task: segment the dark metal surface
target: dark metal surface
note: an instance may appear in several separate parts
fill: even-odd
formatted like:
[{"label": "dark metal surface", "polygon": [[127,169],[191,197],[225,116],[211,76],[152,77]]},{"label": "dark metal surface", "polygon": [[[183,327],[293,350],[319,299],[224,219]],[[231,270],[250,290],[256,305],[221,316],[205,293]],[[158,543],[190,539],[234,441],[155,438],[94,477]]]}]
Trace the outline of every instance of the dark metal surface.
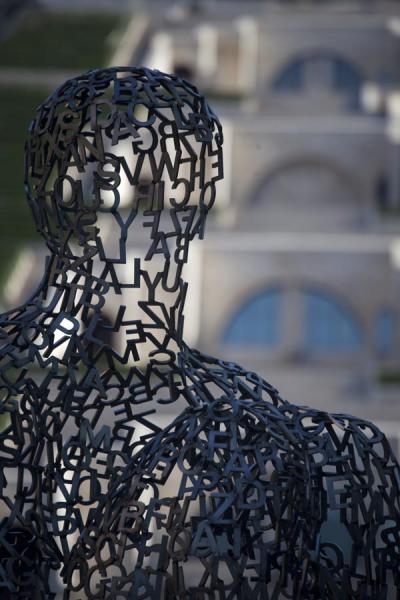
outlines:
[{"label": "dark metal surface", "polygon": [[222,178],[222,131],[218,120],[196,87],[175,77],[142,68],[96,69],[65,83],[39,107],[26,147],[26,189],[36,223],[51,252],[43,281],[28,303],[1,316],[0,382],[3,423],[0,438],[1,476],[0,597],[8,599],[197,599],[393,599],[400,584],[399,567],[400,545],[399,470],[386,438],[374,425],[346,415],[333,415],[288,403],[265,380],[237,365],[210,357],[188,347],[183,340],[183,307],[188,286],[181,273],[187,260],[190,240],[203,237],[206,215],[216,200],[215,183]]}]

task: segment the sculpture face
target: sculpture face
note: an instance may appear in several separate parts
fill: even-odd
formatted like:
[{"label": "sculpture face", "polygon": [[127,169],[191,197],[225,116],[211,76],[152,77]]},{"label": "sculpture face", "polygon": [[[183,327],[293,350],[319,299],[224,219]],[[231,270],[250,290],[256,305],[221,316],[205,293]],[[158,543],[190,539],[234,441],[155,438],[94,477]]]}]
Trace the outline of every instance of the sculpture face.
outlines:
[{"label": "sculpture face", "polygon": [[66,82],[39,107],[37,117],[32,123],[26,149],[26,189],[37,227],[53,252],[62,255],[76,254],[89,257],[95,254],[103,261],[110,263],[125,263],[127,239],[135,240],[143,226],[151,238],[145,261],[161,255],[167,264],[174,263],[180,267],[187,259],[189,241],[196,236],[202,237],[207,213],[215,201],[215,184],[222,176],[222,130],[217,118],[194,86],[175,77],[146,69],[112,68],[92,71]]},{"label": "sculpture face", "polygon": [[[89,294],[95,285],[97,298],[89,300],[89,309],[99,311],[106,301],[109,309],[101,317],[101,322],[119,334],[118,352],[124,355],[129,345],[136,361],[147,361],[149,353],[167,347],[172,339],[180,343],[182,336],[184,300],[187,286],[182,277],[183,267],[188,258],[190,240],[203,237],[206,217],[216,198],[216,182],[222,178],[222,131],[219,121],[195,87],[173,76],[142,68],[110,68],[92,71],[66,82],[41,105],[31,126],[26,148],[25,187],[37,227],[44,237],[54,257],[61,258],[60,277],[62,287],[70,280],[77,282],[82,295]],[[173,313],[168,334],[155,312]],[[126,297],[120,296],[124,288],[129,289]],[[118,296],[112,307],[112,294]],[[151,303],[155,309],[149,314]],[[93,275],[99,279],[93,284]]]}]

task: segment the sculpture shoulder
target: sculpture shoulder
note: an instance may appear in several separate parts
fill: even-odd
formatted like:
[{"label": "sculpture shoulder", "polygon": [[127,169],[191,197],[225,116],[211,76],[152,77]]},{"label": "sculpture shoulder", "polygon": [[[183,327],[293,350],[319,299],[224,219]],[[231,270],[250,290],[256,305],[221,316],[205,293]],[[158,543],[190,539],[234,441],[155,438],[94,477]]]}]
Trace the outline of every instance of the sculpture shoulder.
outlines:
[{"label": "sculpture shoulder", "polygon": [[346,479],[353,488],[369,485],[371,489],[390,489],[400,492],[400,468],[396,457],[384,432],[374,423],[358,417],[341,413],[329,413],[307,407],[293,407],[292,411],[296,422],[296,427],[301,434],[311,468],[316,475],[322,475],[326,480],[331,482],[337,479]]},{"label": "sculpture shoulder", "polygon": [[359,417],[343,414],[334,414],[331,416],[337,423],[341,423],[343,432],[342,437],[342,443],[352,444],[361,458],[368,456],[368,460],[372,460],[375,466],[379,464],[384,464],[388,466],[394,463],[398,467],[397,461],[392,450],[389,442],[384,432],[373,422]]},{"label": "sculpture shoulder", "polygon": [[372,449],[382,444],[388,443],[385,435],[376,424],[360,417],[343,413],[331,413],[312,408],[305,406],[296,407],[298,413],[297,417],[301,423],[301,426],[307,438],[312,439],[323,436],[329,435],[333,438],[335,436],[342,446],[351,440],[357,447],[365,449]]},{"label": "sculpture shoulder", "polygon": [[186,390],[202,402],[207,403],[223,398],[235,398],[239,400],[250,400],[254,402],[271,402],[276,406],[285,404],[285,401],[281,398],[277,389],[258,374],[230,361],[219,359],[196,350],[192,349],[186,354],[184,367]]},{"label": "sculpture shoulder", "polygon": [[274,406],[276,414],[280,413],[288,429],[302,444],[306,452],[315,459],[322,450],[327,462],[337,460],[337,454],[341,452],[341,458],[347,457],[347,462],[353,462],[360,456],[372,462],[373,457],[377,464],[393,465],[398,470],[397,463],[385,434],[373,423],[358,417],[341,413],[331,413],[318,409],[289,402],[281,397],[277,389],[256,373],[233,362],[222,360],[191,349],[187,356],[185,370],[189,384],[187,389],[205,403],[214,402],[223,398],[251,401],[254,410],[263,409],[263,405]]}]

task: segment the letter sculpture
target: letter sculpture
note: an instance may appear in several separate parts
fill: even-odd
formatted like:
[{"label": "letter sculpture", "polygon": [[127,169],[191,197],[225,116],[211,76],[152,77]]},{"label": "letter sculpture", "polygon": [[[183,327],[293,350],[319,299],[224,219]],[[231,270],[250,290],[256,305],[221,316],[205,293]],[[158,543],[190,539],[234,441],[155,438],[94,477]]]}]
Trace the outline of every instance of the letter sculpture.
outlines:
[{"label": "letter sculpture", "polygon": [[93,599],[169,600],[390,599],[400,587],[400,519],[399,468],[384,434],[370,422],[342,414],[331,414],[287,402],[261,377],[238,365],[204,355],[183,342],[183,309],[188,286],[182,276],[191,240],[203,237],[206,218],[216,199],[216,183],[223,178],[221,124],[195,86],[174,76],[143,68],[109,68],[90,71],[63,84],[39,107],[26,144],[25,187],[36,224],[51,252],[41,286],[25,304],[1,315],[1,361],[0,598],[8,600]]}]

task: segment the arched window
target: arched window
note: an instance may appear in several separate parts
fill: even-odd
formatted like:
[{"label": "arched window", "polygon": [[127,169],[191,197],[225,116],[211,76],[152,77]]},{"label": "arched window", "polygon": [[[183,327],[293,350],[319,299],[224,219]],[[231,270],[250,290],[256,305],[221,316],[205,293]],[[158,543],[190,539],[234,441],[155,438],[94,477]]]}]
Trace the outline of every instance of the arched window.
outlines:
[{"label": "arched window", "polygon": [[396,320],[394,312],[390,309],[382,309],[377,315],[375,323],[375,342],[377,351],[381,354],[389,353],[393,346],[395,338],[395,334]]},{"label": "arched window", "polygon": [[275,346],[279,343],[280,337],[280,324],[282,292],[278,289],[269,289],[258,294],[244,303],[234,315],[223,333],[223,342],[227,344],[240,345],[249,345],[271,347]]},{"label": "arched window", "polygon": [[[360,326],[350,310],[343,304],[327,293],[311,289],[298,289],[293,292],[275,288],[269,288],[248,299],[236,312],[223,333],[222,338],[223,343],[240,347],[257,347],[274,348],[285,347],[290,351],[299,351],[303,354],[356,352],[361,348],[362,335]],[[286,339],[283,341],[282,324],[293,320],[293,316],[287,313],[293,309],[297,318],[302,321],[295,331],[286,327]],[[286,294],[291,294],[290,302],[286,301]]]},{"label": "arched window", "polygon": [[339,302],[326,294],[312,291],[304,291],[305,309],[304,321],[305,327],[305,336],[304,343],[306,351],[353,351],[359,349],[361,345],[361,333],[358,325],[350,311]]},{"label": "arched window", "polygon": [[241,222],[254,229],[266,229],[274,231],[340,231],[357,229],[363,225],[365,217],[365,208],[360,201],[358,181],[353,178],[353,174],[334,162],[320,160],[315,157],[305,156],[288,161],[274,168],[260,180],[252,195],[252,202],[256,205],[253,210],[244,210],[240,216]]},{"label": "arched window", "polygon": [[274,89],[278,91],[296,91],[301,90],[304,84],[304,61],[300,60],[295,60],[281,71],[281,72],[276,78],[273,85]]},{"label": "arched window", "polygon": [[340,57],[326,53],[323,53],[314,55],[302,57],[294,60],[282,69],[273,82],[273,90],[280,92],[303,92],[315,89],[326,89],[338,93],[347,95],[353,102],[357,102],[363,78],[358,68]]}]

